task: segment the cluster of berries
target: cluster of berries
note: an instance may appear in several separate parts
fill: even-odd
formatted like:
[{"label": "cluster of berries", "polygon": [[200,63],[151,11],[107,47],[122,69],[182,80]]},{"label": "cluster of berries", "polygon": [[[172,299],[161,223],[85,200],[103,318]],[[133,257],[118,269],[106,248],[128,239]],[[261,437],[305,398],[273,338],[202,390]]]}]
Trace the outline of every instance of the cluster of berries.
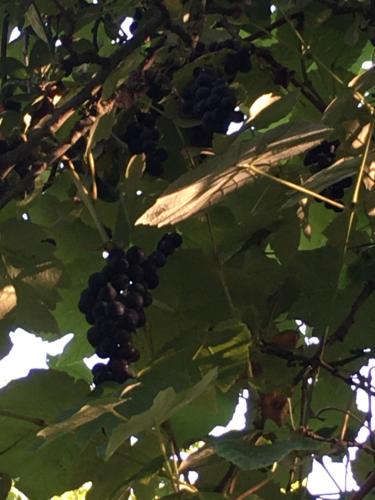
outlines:
[{"label": "cluster of berries", "polygon": [[228,84],[227,80],[219,75],[212,69],[208,67],[195,67],[193,74],[194,79],[189,85],[182,94],[183,100],[182,109],[183,113],[202,120],[202,127],[211,134],[215,132],[225,134],[231,122],[241,123],[244,119],[243,112],[235,110],[237,102],[236,96],[234,91]]},{"label": "cluster of berries", "polygon": [[[328,167],[334,163],[336,159],[336,151],[340,143],[338,139],[334,141],[324,141],[306,153],[304,160],[304,165],[310,167],[310,172],[314,174]],[[341,200],[344,196],[345,189],[350,187],[353,183],[353,177],[348,177],[341,180],[324,189],[320,194],[337,201]],[[338,207],[334,207],[328,203],[324,203],[325,207],[338,212],[342,210]],[[322,200],[316,200],[319,202]]]},{"label": "cluster of berries", "polygon": [[238,72],[246,73],[250,71],[252,67],[251,61],[251,57],[253,46],[249,44],[246,46],[235,40],[231,39],[229,39],[222,41],[212,42],[207,46],[202,42],[198,42],[191,54],[190,59],[192,61],[204,54],[208,52],[216,52],[225,49],[229,49],[235,52],[228,55],[225,60],[224,67],[225,72],[229,77],[233,77]]},{"label": "cluster of berries", "polygon": [[138,328],[144,327],[146,320],[144,308],[150,306],[153,300],[150,291],[156,288],[159,284],[158,269],[164,266],[168,257],[182,244],[182,237],[177,233],[166,233],[159,242],[156,250],[147,257],[141,248],[133,245],[127,252],[117,247],[110,251],[103,269],[99,272],[95,272],[89,277],[88,286],[81,294],[78,306],[80,311],[85,314],[87,322],[93,326],[87,331],[87,338],[89,342],[95,349],[96,354],[102,359],[109,358],[108,364],[98,363],[92,368],[94,384],[98,385],[106,381],[112,381],[123,383],[132,376],[128,365],[139,360],[139,352],[132,344],[132,337]]},{"label": "cluster of berries", "polygon": [[136,114],[134,119],[128,126],[123,137],[131,154],[144,154],[146,162],[146,172],[153,176],[157,177],[161,176],[163,169],[163,162],[167,160],[168,154],[164,148],[159,148],[157,143],[161,135],[155,125],[156,124],[157,114],[150,112],[141,112]]}]

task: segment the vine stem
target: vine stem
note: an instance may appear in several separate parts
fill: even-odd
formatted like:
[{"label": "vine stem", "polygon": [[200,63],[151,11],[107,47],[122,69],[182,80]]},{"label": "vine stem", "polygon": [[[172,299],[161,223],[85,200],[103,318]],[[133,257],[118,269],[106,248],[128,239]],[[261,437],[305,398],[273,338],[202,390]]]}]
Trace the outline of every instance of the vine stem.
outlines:
[{"label": "vine stem", "polygon": [[91,216],[100,236],[104,245],[108,242],[108,237],[96,213],[94,206],[90,197],[80,178],[80,177],[75,168],[73,163],[70,159],[64,158],[69,168],[70,174],[79,194],[79,195]]},{"label": "vine stem", "polygon": [[177,479],[171,466],[163,438],[159,425],[155,423],[155,427],[157,434],[161,451],[163,456],[168,474],[175,493],[179,493],[179,479],[177,475]]},{"label": "vine stem", "polygon": [[19,414],[12,411],[2,409],[1,411],[0,409],[0,416],[5,417],[12,418],[18,420],[25,421],[33,424],[39,427],[44,427],[48,424],[42,419]]},{"label": "vine stem", "polygon": [[375,120],[372,120],[370,124],[366,141],[365,148],[352,197],[352,203],[342,252],[340,261],[340,265],[337,274],[337,279],[334,293],[332,297],[329,317],[327,323],[324,333],[319,351],[320,359],[322,362],[325,351],[331,327],[333,309],[337,298],[340,274],[343,267],[345,258],[348,248],[350,239],[354,226],[356,209],[359,199],[360,190],[368,159],[372,135],[374,130]]},{"label": "vine stem", "polygon": [[309,189],[294,183],[281,178],[277,177],[262,170],[251,164],[240,164],[239,167],[245,168],[276,183],[280,184],[284,186],[292,189],[296,191],[315,198],[325,202],[332,206],[337,208],[344,209],[344,205],[331,199],[324,196]]},{"label": "vine stem", "polygon": [[370,493],[373,488],[375,488],[375,472],[373,472],[367,479],[356,493],[352,496],[351,500],[361,500],[366,497],[367,494]]},{"label": "vine stem", "polygon": [[226,281],[225,275],[221,261],[216,243],[215,237],[213,231],[212,222],[209,214],[206,212],[206,219],[208,226],[211,242],[212,244],[214,257],[217,264],[219,276],[231,313],[236,319],[238,316],[237,312],[232,299],[228,285]]}]

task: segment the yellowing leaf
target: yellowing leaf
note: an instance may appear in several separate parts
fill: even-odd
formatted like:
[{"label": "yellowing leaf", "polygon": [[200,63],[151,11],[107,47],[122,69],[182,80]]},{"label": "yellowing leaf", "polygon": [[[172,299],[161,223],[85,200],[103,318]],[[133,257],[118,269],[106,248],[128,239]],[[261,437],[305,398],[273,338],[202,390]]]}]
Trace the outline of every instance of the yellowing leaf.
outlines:
[{"label": "yellowing leaf", "polygon": [[2,319],[16,306],[17,302],[17,298],[15,288],[11,285],[7,285],[0,290],[0,319]]},{"label": "yellowing leaf", "polygon": [[227,153],[218,158],[214,157],[210,158],[198,169],[191,171],[177,179],[135,223],[161,227],[168,224],[174,224],[218,203],[227,195],[237,190],[246,184],[255,181],[257,175],[246,166],[255,165],[267,171],[271,166],[301,153],[318,144],[330,133],[331,129],[320,124],[295,124],[283,125],[256,137],[255,139],[234,143]]}]

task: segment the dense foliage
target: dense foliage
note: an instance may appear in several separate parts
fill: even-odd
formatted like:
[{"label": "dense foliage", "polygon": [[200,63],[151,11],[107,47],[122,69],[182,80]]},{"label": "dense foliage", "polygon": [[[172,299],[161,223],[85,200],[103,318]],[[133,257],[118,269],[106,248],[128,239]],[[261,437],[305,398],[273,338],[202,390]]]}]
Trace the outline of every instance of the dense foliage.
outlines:
[{"label": "dense foliage", "polygon": [[[206,500],[258,498],[312,498],[305,485],[314,460],[328,455],[340,462],[352,446],[359,447],[352,467],[359,489],[353,498],[370,497],[374,484],[375,437],[371,432],[366,443],[355,442],[360,428],[371,426],[372,413],[358,410],[355,397],[359,391],[370,401],[375,395],[375,385],[359,371],[374,355],[375,288],[374,191],[375,141],[375,67],[365,70],[361,65],[375,56],[375,5],[373,0],[261,0],[97,0],[1,0],[0,5],[1,33],[0,58],[0,285],[1,357],[11,350],[9,332],[20,327],[50,341],[73,331],[74,337],[61,355],[49,359],[50,370],[36,370],[0,390],[0,498],[6,498],[12,482],[32,500],[44,500],[92,481],[87,499],[201,498]],[[241,393],[248,389],[246,428],[217,437],[208,434],[215,426],[228,424]],[[94,378],[83,360],[95,352],[107,361],[94,367]],[[123,23],[126,17],[134,18],[127,37]],[[190,470],[199,473],[194,485],[189,480]],[[239,130],[227,135],[234,122]]]}]

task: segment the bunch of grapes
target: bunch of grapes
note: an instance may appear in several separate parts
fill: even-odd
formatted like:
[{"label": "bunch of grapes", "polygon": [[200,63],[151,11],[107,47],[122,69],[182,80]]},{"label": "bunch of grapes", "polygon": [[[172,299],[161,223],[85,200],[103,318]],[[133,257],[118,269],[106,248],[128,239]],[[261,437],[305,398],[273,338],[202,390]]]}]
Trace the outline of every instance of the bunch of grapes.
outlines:
[{"label": "bunch of grapes", "polygon": [[228,39],[223,41],[212,42],[207,46],[202,42],[198,42],[191,54],[190,59],[192,61],[206,53],[208,47],[208,52],[216,52],[225,49],[229,49],[235,52],[227,55],[224,64],[224,71],[229,77],[233,78],[237,72],[247,73],[252,69],[251,59],[251,55],[254,47],[250,44],[245,45],[238,41],[232,39]]},{"label": "bunch of grapes", "polygon": [[138,328],[144,327],[146,320],[144,308],[150,306],[153,299],[150,291],[156,288],[159,284],[158,269],[164,266],[168,257],[182,244],[182,237],[177,233],[166,233],[159,242],[156,250],[147,257],[141,248],[133,246],[126,251],[116,247],[110,251],[105,266],[101,271],[93,273],[89,278],[87,287],[81,294],[78,306],[80,311],[85,314],[87,322],[92,325],[87,334],[88,341],[95,349],[96,354],[102,359],[109,358],[108,364],[98,363],[92,369],[94,384],[98,385],[106,381],[113,381],[123,383],[132,376],[129,365],[139,360],[140,353],[132,344],[132,338]]},{"label": "bunch of grapes", "polygon": [[196,67],[193,73],[194,79],[183,93],[183,102],[182,109],[184,114],[197,118],[202,119],[202,127],[212,136],[214,132],[226,134],[230,122],[241,123],[244,119],[244,114],[240,111],[236,111],[237,101],[234,90],[229,86],[227,80],[219,75],[215,70],[207,67]]},{"label": "bunch of grapes", "polygon": [[[304,165],[309,166],[312,174],[314,174],[328,167],[334,163],[336,158],[336,151],[340,143],[338,140],[333,141],[324,141],[306,153],[304,160]],[[341,180],[324,189],[320,194],[337,201],[341,200],[344,196],[344,190],[352,185],[353,181],[353,177],[348,177]],[[341,209],[324,202],[324,204],[326,208],[336,211],[341,211]],[[322,200],[316,200],[320,202]]]},{"label": "bunch of grapes", "polygon": [[135,119],[128,125],[123,138],[126,143],[131,154],[144,154],[146,162],[146,172],[155,177],[160,177],[163,172],[163,162],[167,160],[168,156],[167,151],[163,148],[158,147],[157,143],[161,135],[155,125],[157,117],[155,113],[149,112],[140,112],[135,115]]},{"label": "bunch of grapes", "polygon": [[230,49],[236,52],[233,54],[229,54],[226,58],[224,66],[225,72],[229,75],[234,75],[238,72],[247,73],[251,70],[252,66],[251,61],[252,45],[245,46],[240,44],[241,43],[232,39],[228,39],[220,42],[212,42],[208,47],[209,52],[213,52],[224,49]]}]

